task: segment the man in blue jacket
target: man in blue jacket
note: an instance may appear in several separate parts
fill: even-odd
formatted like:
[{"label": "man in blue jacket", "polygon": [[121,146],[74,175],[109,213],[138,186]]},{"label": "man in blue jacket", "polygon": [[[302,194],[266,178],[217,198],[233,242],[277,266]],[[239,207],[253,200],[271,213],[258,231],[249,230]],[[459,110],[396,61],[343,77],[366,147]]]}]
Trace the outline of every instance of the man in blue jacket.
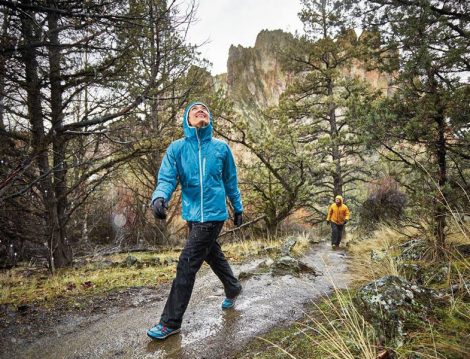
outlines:
[{"label": "man in blue jacket", "polygon": [[179,180],[181,185],[182,195],[182,216],[189,224],[189,236],[185,246],[181,253],[177,267],[177,273],[159,323],[146,332],[153,339],[163,339],[180,331],[183,316],[189,302],[193,288],[196,274],[205,260],[223,284],[226,297],[222,304],[222,310],[234,307],[235,300],[242,290],[242,286],[234,275],[221,249],[220,245],[216,240],[228,215],[225,197],[228,197],[234,209],[234,226],[241,226],[243,208],[237,178],[235,162],[228,144],[212,137],[212,116],[207,106],[200,102],[196,102],[187,106],[183,117],[184,137],[171,143],[166,152],[159,171],[157,187],[152,196],[152,205],[156,218],[165,219],[167,206]]}]

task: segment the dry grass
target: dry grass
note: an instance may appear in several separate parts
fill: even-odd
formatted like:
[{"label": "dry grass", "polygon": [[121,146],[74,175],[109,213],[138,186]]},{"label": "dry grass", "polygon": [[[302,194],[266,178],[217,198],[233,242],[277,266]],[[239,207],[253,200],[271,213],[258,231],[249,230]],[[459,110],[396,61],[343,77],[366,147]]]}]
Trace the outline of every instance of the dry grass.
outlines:
[{"label": "dry grass", "polygon": [[[123,263],[128,255],[127,253],[113,255],[105,258],[91,258],[89,263],[78,268],[67,268],[58,270],[54,275],[50,275],[46,269],[19,267],[0,273],[0,304],[8,303],[16,306],[27,303],[37,303],[48,305],[58,298],[71,298],[78,295],[97,295],[114,290],[132,287],[155,286],[173,280],[176,270],[176,265],[180,250],[168,250],[159,253],[151,252],[131,253],[138,261],[144,263],[141,268],[135,266],[127,267],[115,266],[101,269],[98,264],[105,259],[117,263]],[[223,249],[230,262],[241,262],[265,255],[270,247],[275,254],[283,243],[281,239],[272,240],[258,239],[223,244]],[[308,247],[308,238],[300,237],[294,249],[295,254],[301,255]],[[155,264],[156,259],[161,263],[170,262],[170,264]]]},{"label": "dry grass", "polygon": [[266,250],[269,249],[278,250],[281,246],[283,241],[280,239],[269,239],[260,238],[256,239],[246,240],[236,242],[224,243],[222,244],[222,248],[227,258],[235,262],[239,262],[262,255],[266,255]]},{"label": "dry grass", "polygon": [[341,292],[335,287],[334,301],[330,298],[325,299],[322,307],[317,306],[317,312],[321,314],[320,318],[309,315],[308,317],[313,324],[305,327],[314,335],[309,336],[313,344],[319,347],[320,357],[340,359],[353,359],[357,358],[372,359],[377,359],[377,349],[375,345],[376,341],[373,329],[364,319],[353,304],[351,293],[348,291]]},{"label": "dry grass", "polygon": [[296,256],[300,256],[305,253],[310,246],[311,244],[310,245],[311,236],[312,234],[308,232],[304,232],[298,235],[297,236],[297,242],[293,249],[292,250],[293,255]]},{"label": "dry grass", "polygon": [[[362,240],[355,239],[353,234],[351,235],[352,239],[348,243],[348,248],[352,258],[351,262],[350,269],[355,275],[356,281],[361,282],[370,281],[388,275],[398,275],[398,264],[397,253],[399,255],[398,246],[406,240],[406,236],[389,227],[383,226],[376,230],[370,238]],[[371,254],[373,251],[379,255],[384,257],[379,263],[372,258]]]},{"label": "dry grass", "polygon": [[[9,303],[15,305],[31,303],[51,304],[56,298],[67,298],[79,295],[95,295],[116,289],[138,286],[154,286],[171,280],[177,267],[174,263],[167,266],[146,266],[142,268],[132,267],[119,267],[97,268],[95,263],[90,263],[77,269],[73,268],[60,269],[54,275],[50,275],[44,270],[29,270],[21,267],[5,272],[0,273],[0,304]],[[177,256],[177,252],[167,252],[162,254],[152,255],[163,260]],[[117,255],[112,257],[114,261],[120,262],[127,255]],[[149,254],[136,253],[135,256],[141,260],[145,257],[150,258]]]},{"label": "dry grass", "polygon": [[358,358],[369,359],[377,359],[378,349],[375,345],[376,340],[372,329],[352,303],[352,293],[348,291],[341,291],[335,288],[334,294],[326,298],[309,310],[304,319],[287,328],[278,328],[261,337],[257,337],[258,341],[252,343],[248,351],[241,355],[240,358],[255,358],[260,359],[283,358],[354,359]]}]

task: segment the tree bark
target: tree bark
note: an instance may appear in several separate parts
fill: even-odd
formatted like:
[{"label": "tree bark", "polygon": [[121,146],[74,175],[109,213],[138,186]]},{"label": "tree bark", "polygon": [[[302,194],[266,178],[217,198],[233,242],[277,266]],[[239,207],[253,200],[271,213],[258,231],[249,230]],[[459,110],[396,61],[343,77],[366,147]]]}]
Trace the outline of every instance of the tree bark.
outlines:
[{"label": "tree bark", "polygon": [[446,125],[443,105],[441,101],[441,95],[438,90],[438,83],[436,79],[436,74],[434,69],[429,64],[428,77],[430,85],[430,92],[433,97],[434,101],[435,116],[433,116],[437,129],[436,139],[434,143],[436,160],[438,168],[437,173],[437,186],[436,193],[434,197],[434,234],[438,250],[438,256],[443,256],[445,252],[446,238],[445,227],[446,229],[447,201],[447,162]]},{"label": "tree bark", "polygon": [[447,170],[446,149],[445,128],[446,128],[444,116],[439,114],[435,119],[438,130],[438,137],[436,143],[436,153],[438,168],[438,192],[435,197],[434,201],[435,201],[434,215],[435,223],[434,233],[441,256],[444,252],[446,241],[446,232],[445,234],[447,209],[446,207],[447,201],[446,187],[447,183]]},{"label": "tree bark", "polygon": [[[49,59],[49,74],[51,90],[50,95],[51,118],[53,133],[52,139],[54,178],[53,185],[55,198],[54,223],[58,226],[54,230],[54,235],[50,237],[54,241],[51,246],[53,249],[54,262],[57,267],[63,267],[72,264],[72,250],[66,238],[66,228],[65,228],[67,213],[67,184],[66,180],[67,168],[65,160],[66,150],[66,140],[63,132],[62,87],[60,82],[61,74],[61,58],[58,25],[58,14],[53,12],[48,15],[48,23],[49,31],[48,35],[50,44],[48,49]],[[51,1],[50,6],[55,8],[55,2]]]},{"label": "tree bark", "polygon": [[[49,144],[46,140],[44,122],[44,115],[41,101],[42,95],[40,90],[41,86],[40,80],[38,74],[38,66],[37,54],[35,48],[27,45],[33,43],[38,40],[39,36],[34,33],[34,14],[30,12],[24,15],[21,20],[23,37],[26,45],[22,53],[23,62],[25,66],[26,87],[29,118],[32,130],[32,148],[33,152],[36,156],[36,162],[38,167],[40,179],[38,185],[45,208],[46,233],[49,250],[49,262],[50,270],[53,272],[57,266],[63,266],[71,263],[71,257],[66,256],[66,251],[64,251],[62,238],[64,237],[63,228],[61,221],[56,193],[52,179],[52,171],[49,162]],[[30,1],[26,0],[22,2],[26,5],[30,5]],[[54,156],[54,162],[56,162],[56,156]],[[55,92],[51,97],[56,96]],[[53,148],[57,149],[56,144]],[[58,109],[52,109],[53,112]]]},{"label": "tree bark", "polygon": [[[328,115],[330,126],[331,150],[331,154],[333,163],[335,168],[332,174],[333,180],[333,196],[339,195],[343,195],[343,181],[341,163],[341,156],[339,147],[338,142],[338,131],[336,119],[336,107],[334,103],[329,104],[329,110]],[[331,79],[329,79],[327,87],[328,95],[329,99],[333,97],[333,88],[334,86]]]}]

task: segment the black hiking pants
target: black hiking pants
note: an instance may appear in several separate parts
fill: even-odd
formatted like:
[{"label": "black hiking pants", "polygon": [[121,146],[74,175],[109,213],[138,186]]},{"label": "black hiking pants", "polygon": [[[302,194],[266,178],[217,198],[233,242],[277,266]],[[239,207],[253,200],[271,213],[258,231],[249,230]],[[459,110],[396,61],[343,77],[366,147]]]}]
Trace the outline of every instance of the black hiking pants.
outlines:
[{"label": "black hiking pants", "polygon": [[226,297],[231,298],[236,297],[241,290],[241,286],[238,280],[234,276],[230,266],[225,257],[221,249],[220,245],[216,240],[225,222],[219,221],[201,223],[197,222],[188,222],[189,228],[189,236],[185,246],[180,255],[177,267],[176,277],[172,284],[171,290],[161,317],[160,323],[170,328],[175,329],[180,328],[182,323],[182,319],[191,297],[196,275],[196,274],[205,260],[221,281],[224,287]]},{"label": "black hiking pants", "polygon": [[342,225],[337,224],[333,222],[331,222],[332,233],[332,237],[331,239],[332,245],[337,245],[338,247],[341,241],[344,227],[344,224]]}]

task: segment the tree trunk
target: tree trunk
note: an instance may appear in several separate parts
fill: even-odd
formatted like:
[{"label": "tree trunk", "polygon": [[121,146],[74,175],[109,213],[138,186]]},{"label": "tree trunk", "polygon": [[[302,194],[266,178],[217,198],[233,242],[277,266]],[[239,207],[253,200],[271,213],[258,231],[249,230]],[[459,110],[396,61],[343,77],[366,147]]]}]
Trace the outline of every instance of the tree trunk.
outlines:
[{"label": "tree trunk", "polygon": [[[1,132],[6,130],[4,119],[4,103],[6,67],[6,56],[5,52],[4,54],[0,54],[0,128]],[[9,22],[10,16],[7,9],[3,7],[3,16],[2,31],[0,41],[0,46],[7,48],[6,47],[8,43],[8,34]],[[6,136],[4,138],[11,144],[12,141]],[[2,138],[2,143],[4,141]]]},{"label": "tree trunk", "polygon": [[436,195],[434,197],[434,234],[438,250],[438,256],[444,256],[445,250],[446,235],[445,230],[446,226],[447,204],[447,164],[446,157],[447,153],[446,142],[446,125],[443,106],[441,100],[441,95],[438,89],[439,85],[436,79],[435,69],[429,64],[427,73],[430,87],[429,92],[433,96],[434,104],[434,109],[436,114],[433,118],[435,122],[437,129],[436,139],[434,143],[434,152],[438,166]]},{"label": "tree trunk", "polygon": [[[336,118],[336,107],[334,103],[330,103],[328,115],[329,119],[330,127],[331,149],[332,160],[334,164],[335,168],[332,174],[333,180],[333,196],[339,195],[343,195],[343,181],[341,163],[341,157],[340,150],[338,142],[338,132]],[[327,88],[328,90],[328,97],[331,98],[333,97],[333,83],[329,79]]]},{"label": "tree trunk", "polygon": [[[48,14],[49,39],[50,45],[48,49],[51,93],[50,92],[51,119],[53,130],[53,158],[54,178],[53,185],[56,202],[55,211],[56,235],[54,236],[53,251],[54,259],[56,266],[61,267],[72,264],[72,253],[71,248],[66,238],[66,229],[67,191],[66,178],[67,170],[65,161],[66,141],[63,131],[62,90],[60,81],[61,75],[61,58],[58,28],[58,15],[55,11]],[[49,6],[54,7],[55,1],[51,1]]]},{"label": "tree trunk", "polygon": [[[40,90],[41,86],[40,80],[38,74],[38,66],[37,55],[34,47],[26,45],[38,42],[40,37],[33,32],[35,16],[32,12],[26,12],[21,20],[22,28],[22,32],[25,44],[22,56],[25,67],[26,87],[29,118],[32,130],[32,148],[33,152],[36,156],[36,162],[38,167],[40,180],[38,182],[38,187],[40,191],[45,208],[46,236],[49,249],[49,259],[50,270],[53,272],[57,266],[62,266],[70,263],[71,259],[64,256],[62,245],[62,232],[57,200],[52,180],[52,170],[49,164],[49,144],[46,140],[45,133],[43,111],[41,101],[42,95]],[[31,1],[26,0],[22,2],[27,6],[31,5]]]},{"label": "tree trunk", "polygon": [[438,137],[436,143],[436,154],[438,166],[438,190],[435,197],[434,217],[435,221],[434,233],[441,256],[444,252],[446,239],[446,233],[445,233],[447,209],[446,210],[447,200],[447,192],[446,188],[447,180],[446,142],[445,135],[445,118],[440,114],[435,118],[438,129]]}]

